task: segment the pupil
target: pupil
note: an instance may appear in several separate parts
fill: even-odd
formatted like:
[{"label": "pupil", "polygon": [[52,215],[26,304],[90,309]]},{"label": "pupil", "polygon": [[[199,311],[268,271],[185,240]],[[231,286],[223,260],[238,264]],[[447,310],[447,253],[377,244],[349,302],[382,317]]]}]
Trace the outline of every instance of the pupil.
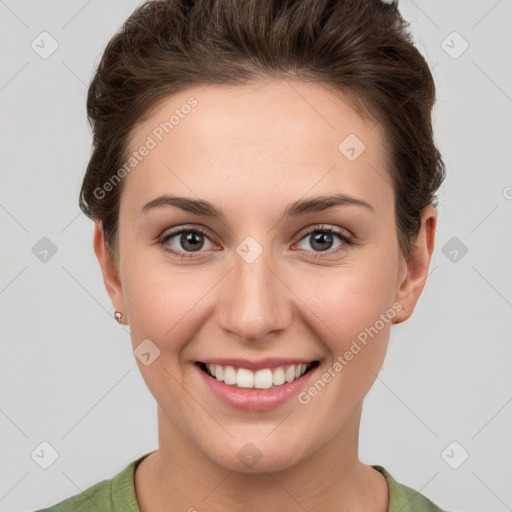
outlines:
[{"label": "pupil", "polygon": [[[315,244],[320,243],[320,244],[325,243],[332,243],[332,235],[328,233],[323,233],[319,232],[314,236],[313,241],[314,239],[312,246],[314,247]],[[316,248],[321,251],[326,250],[330,247],[325,247],[319,246],[321,247]]]},{"label": "pupil", "polygon": [[[202,247],[203,243],[199,238],[197,234],[195,233],[190,232],[182,235],[181,240],[182,247],[183,247],[188,250],[196,251],[200,249]],[[191,247],[187,247],[187,243],[191,245]]]}]

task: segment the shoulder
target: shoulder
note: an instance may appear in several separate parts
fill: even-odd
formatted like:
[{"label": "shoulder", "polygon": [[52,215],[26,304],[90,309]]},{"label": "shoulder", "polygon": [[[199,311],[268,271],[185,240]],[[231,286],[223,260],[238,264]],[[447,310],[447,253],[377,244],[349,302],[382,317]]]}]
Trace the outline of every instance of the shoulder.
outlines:
[{"label": "shoulder", "polygon": [[151,453],[147,453],[133,461],[118,474],[111,479],[106,479],[99,482],[88,488],[84,491],[68,498],[48,508],[35,511],[36,512],[89,512],[92,510],[100,510],[104,512],[140,512],[135,492],[134,479],[135,470],[138,464]]},{"label": "shoulder", "polygon": [[372,465],[373,468],[382,473],[388,483],[389,491],[389,497],[388,512],[447,512],[423,495],[411,488],[396,481],[386,469],[379,465]]},{"label": "shoulder", "polygon": [[112,483],[113,479],[106,479],[90,487],[81,493],[68,498],[61,502],[50,507],[35,512],[87,512],[94,509],[101,510],[110,511],[114,510],[112,500]]}]

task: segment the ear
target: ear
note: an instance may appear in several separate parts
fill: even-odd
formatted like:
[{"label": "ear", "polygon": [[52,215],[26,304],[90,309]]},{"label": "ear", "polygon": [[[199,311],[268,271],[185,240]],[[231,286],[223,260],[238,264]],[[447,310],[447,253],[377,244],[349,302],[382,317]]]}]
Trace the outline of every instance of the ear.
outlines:
[{"label": "ear", "polygon": [[400,278],[400,286],[396,293],[395,301],[402,305],[402,310],[396,314],[392,323],[400,323],[406,320],[412,315],[423,289],[427,279],[429,266],[434,248],[437,222],[437,213],[435,209],[432,205],[428,205],[423,211],[421,219],[421,226],[417,236],[412,245],[410,255],[407,261],[402,259],[402,270]]},{"label": "ear", "polygon": [[102,271],[104,283],[111,300],[114,310],[122,313],[126,321],[126,310],[122,290],[122,285],[119,276],[117,265],[105,239],[101,221],[96,220],[94,230],[94,250]]}]

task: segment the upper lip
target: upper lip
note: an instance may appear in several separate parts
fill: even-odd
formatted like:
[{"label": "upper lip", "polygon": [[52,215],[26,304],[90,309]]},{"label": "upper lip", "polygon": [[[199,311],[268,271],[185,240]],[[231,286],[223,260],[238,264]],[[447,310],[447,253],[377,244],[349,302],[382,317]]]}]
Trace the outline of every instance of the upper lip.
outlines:
[{"label": "upper lip", "polygon": [[267,358],[256,361],[257,360],[249,360],[241,358],[210,358],[199,361],[198,362],[206,364],[215,364],[223,366],[232,366],[238,368],[243,368],[255,371],[268,368],[276,368],[280,366],[304,364],[310,364],[318,359],[280,358],[273,357],[275,358]]}]

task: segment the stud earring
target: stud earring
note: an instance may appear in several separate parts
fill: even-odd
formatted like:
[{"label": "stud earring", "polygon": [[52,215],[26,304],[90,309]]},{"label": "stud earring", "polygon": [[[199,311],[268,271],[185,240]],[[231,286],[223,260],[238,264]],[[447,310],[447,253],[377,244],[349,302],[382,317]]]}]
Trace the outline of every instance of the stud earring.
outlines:
[{"label": "stud earring", "polygon": [[115,319],[116,319],[119,324],[122,324],[121,320],[122,316],[123,316],[121,312],[117,311],[114,314]]}]

